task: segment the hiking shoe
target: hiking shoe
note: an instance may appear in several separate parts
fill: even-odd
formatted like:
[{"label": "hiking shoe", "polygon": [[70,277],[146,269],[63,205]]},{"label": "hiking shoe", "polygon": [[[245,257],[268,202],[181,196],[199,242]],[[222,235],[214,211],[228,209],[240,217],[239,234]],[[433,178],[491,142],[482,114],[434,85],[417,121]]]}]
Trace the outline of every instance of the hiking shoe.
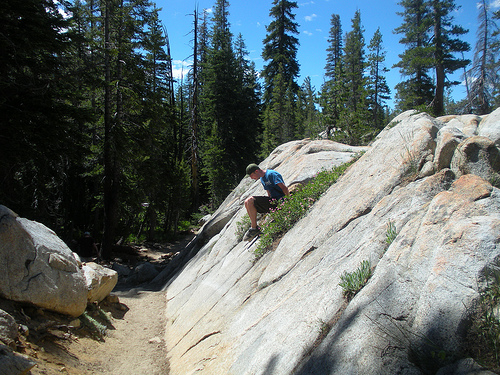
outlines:
[{"label": "hiking shoe", "polygon": [[261,233],[260,228],[258,227],[256,228],[250,228],[245,234],[243,238],[244,241],[249,241]]}]

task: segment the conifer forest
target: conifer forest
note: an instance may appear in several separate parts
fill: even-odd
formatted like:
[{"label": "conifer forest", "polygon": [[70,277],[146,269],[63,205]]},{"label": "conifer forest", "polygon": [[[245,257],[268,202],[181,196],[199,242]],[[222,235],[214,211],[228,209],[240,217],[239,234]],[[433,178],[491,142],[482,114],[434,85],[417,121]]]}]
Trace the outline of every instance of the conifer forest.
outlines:
[{"label": "conifer forest", "polygon": [[[399,0],[401,25],[394,30],[405,49],[396,65],[403,78],[392,93],[387,84],[383,36],[379,31],[365,36],[360,9],[347,21],[332,13],[323,75],[325,83],[316,90],[308,77],[299,82],[297,4],[288,0],[270,0],[270,20],[262,45],[263,71],[257,71],[246,50],[244,35],[233,35],[229,21],[230,3],[226,0],[214,0],[213,13],[192,9],[192,64],[183,79],[174,78],[167,27],[159,20],[159,9],[150,0],[3,0],[0,16],[0,151],[0,202],[21,216],[44,223],[69,244],[87,230],[100,242],[104,259],[110,257],[112,245],[120,241],[169,241],[204,215],[213,211],[244,176],[246,164],[262,161],[276,146],[291,140],[322,137],[353,145],[367,145],[394,116],[410,108],[425,111],[435,116],[464,113],[487,114],[500,104],[498,12],[493,12],[485,0],[479,0],[477,44],[471,45],[461,39],[468,30],[453,22],[454,0]],[[447,96],[447,88],[460,83],[449,80],[450,73],[462,72],[468,95],[457,103]],[[463,51],[474,51],[472,62],[463,58]],[[387,106],[388,99],[394,99],[394,109]]]}]

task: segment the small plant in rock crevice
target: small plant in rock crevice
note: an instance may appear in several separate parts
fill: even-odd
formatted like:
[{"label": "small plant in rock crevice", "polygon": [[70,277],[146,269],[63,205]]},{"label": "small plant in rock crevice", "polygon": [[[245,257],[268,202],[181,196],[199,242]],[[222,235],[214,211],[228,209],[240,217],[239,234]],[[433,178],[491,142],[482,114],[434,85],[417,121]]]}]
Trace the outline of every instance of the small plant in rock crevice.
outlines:
[{"label": "small plant in rock crevice", "polygon": [[262,233],[259,244],[254,252],[257,260],[271,249],[275,241],[292,228],[295,223],[305,216],[312,206],[331,185],[335,183],[348,167],[354,163],[359,157],[351,161],[327,171],[321,171],[310,181],[305,185],[295,191],[289,197],[285,197],[279,201],[278,205],[268,213],[264,221],[261,225],[261,229]]},{"label": "small plant in rock crevice", "polygon": [[246,232],[251,226],[251,221],[248,215],[244,215],[236,224],[237,228],[236,233],[237,240],[240,241],[242,240]]},{"label": "small plant in rock crevice", "polygon": [[342,287],[344,296],[347,300],[350,300],[365,286],[372,274],[371,266],[369,261],[364,260],[356,270],[350,273],[345,271],[341,276],[341,281],[338,285]]},{"label": "small plant in rock crevice", "polygon": [[385,241],[387,245],[387,247],[389,247],[397,236],[397,229],[394,223],[390,219],[387,224],[386,238]]},{"label": "small plant in rock crevice", "polygon": [[500,188],[500,174],[498,173],[492,173],[492,174],[489,179],[490,184],[495,187]]},{"label": "small plant in rock crevice", "polygon": [[403,152],[400,154],[405,166],[405,169],[403,175],[405,184],[411,182],[417,179],[421,167],[420,163],[421,154],[412,148],[412,139],[414,139],[414,130],[409,134],[405,135],[400,131],[399,133],[402,139],[403,143]]}]

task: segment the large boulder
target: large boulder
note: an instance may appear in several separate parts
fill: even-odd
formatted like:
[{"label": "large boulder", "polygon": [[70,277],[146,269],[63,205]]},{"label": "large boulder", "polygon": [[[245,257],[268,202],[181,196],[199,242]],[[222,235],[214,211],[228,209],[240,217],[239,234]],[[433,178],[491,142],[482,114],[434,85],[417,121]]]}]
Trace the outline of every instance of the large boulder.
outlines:
[{"label": "large boulder", "polygon": [[0,267],[2,274],[0,281],[0,295],[9,300],[32,303],[38,306],[61,313],[73,316],[79,316],[84,312],[87,305],[88,290],[78,256],[70,250],[66,244],[51,230],[42,224],[20,217],[12,211],[4,206],[0,206]]},{"label": "large boulder", "polygon": [[479,123],[478,128],[478,133],[477,135],[489,138],[492,141],[500,148],[500,128],[497,126],[500,121],[500,108],[498,108],[486,117]]},{"label": "large boulder", "polygon": [[500,171],[500,152],[494,142],[488,138],[480,136],[475,136],[466,139],[457,145],[450,164],[453,171],[459,176],[466,174],[475,174],[487,180],[495,181],[500,181],[500,176],[497,171]]},{"label": "large boulder", "polygon": [[[253,251],[259,244],[242,242],[237,237],[237,224],[246,214],[242,205],[244,198],[260,190],[259,184],[245,179],[224,203],[233,211],[225,225],[198,248],[192,250],[192,259],[166,284],[167,308],[166,340],[171,374],[381,374],[408,374],[445,373],[479,368],[463,358],[470,315],[476,305],[488,270],[495,268],[500,255],[500,190],[476,170],[499,172],[494,158],[482,158],[483,166],[476,165],[473,157],[456,164],[463,144],[476,137],[489,139],[489,148],[496,140],[485,136],[485,120],[489,134],[496,134],[500,122],[490,120],[496,116],[453,116],[436,119],[424,113],[409,111],[398,116],[382,131],[369,149],[315,204],[307,215],[285,234],[275,249],[256,260]],[[260,165],[278,169],[288,183],[294,180],[293,172],[301,169],[299,158],[301,140],[282,146]],[[363,289],[348,301],[339,284],[345,272],[354,272],[365,259],[370,262],[373,274]],[[397,235],[391,244],[387,240],[388,228],[396,228]]]},{"label": "large boulder", "polygon": [[88,291],[88,295],[87,299],[89,303],[100,302],[106,298],[109,295],[116,285],[118,281],[118,275],[117,271],[105,267],[93,262],[87,262],[82,267],[84,274]]}]

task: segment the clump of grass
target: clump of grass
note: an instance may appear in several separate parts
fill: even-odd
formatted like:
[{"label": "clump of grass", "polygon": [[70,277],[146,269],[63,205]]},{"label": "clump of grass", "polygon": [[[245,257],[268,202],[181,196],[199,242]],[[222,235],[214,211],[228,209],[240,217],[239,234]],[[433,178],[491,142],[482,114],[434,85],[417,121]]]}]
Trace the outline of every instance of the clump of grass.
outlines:
[{"label": "clump of grass", "polygon": [[489,181],[491,185],[495,187],[500,188],[500,174],[498,173],[493,173],[490,178]]},{"label": "clump of grass", "polygon": [[397,229],[394,223],[390,220],[389,220],[387,224],[386,238],[385,241],[387,245],[387,247],[391,245],[394,240],[397,236]]},{"label": "clump of grass", "polygon": [[265,221],[261,226],[262,233],[259,244],[254,252],[257,259],[264,255],[267,251],[271,249],[274,241],[284,234],[299,220],[304,216],[312,206],[329,187],[336,182],[345,171],[357,158],[351,161],[328,171],[323,171],[317,174],[315,178],[310,181],[301,188],[295,191],[291,196],[281,199],[276,208],[270,211],[267,215]]},{"label": "clump of grass", "polygon": [[372,272],[370,262],[365,259],[355,271],[350,273],[344,272],[341,276],[341,281],[338,285],[343,288],[343,294],[346,299],[350,300],[364,287],[371,276]]},{"label": "clump of grass", "polygon": [[251,223],[250,219],[248,215],[244,215],[241,220],[236,223],[237,227],[236,234],[238,241],[242,240],[247,230],[251,227]]},{"label": "clump of grass", "polygon": [[320,319],[318,320],[319,326],[318,331],[319,337],[321,340],[326,337],[332,328],[332,324],[322,319]]},{"label": "clump of grass", "polygon": [[107,327],[98,321],[94,318],[86,311],[79,317],[84,327],[86,327],[90,332],[93,335],[97,338],[101,340],[103,340],[107,330]]}]

